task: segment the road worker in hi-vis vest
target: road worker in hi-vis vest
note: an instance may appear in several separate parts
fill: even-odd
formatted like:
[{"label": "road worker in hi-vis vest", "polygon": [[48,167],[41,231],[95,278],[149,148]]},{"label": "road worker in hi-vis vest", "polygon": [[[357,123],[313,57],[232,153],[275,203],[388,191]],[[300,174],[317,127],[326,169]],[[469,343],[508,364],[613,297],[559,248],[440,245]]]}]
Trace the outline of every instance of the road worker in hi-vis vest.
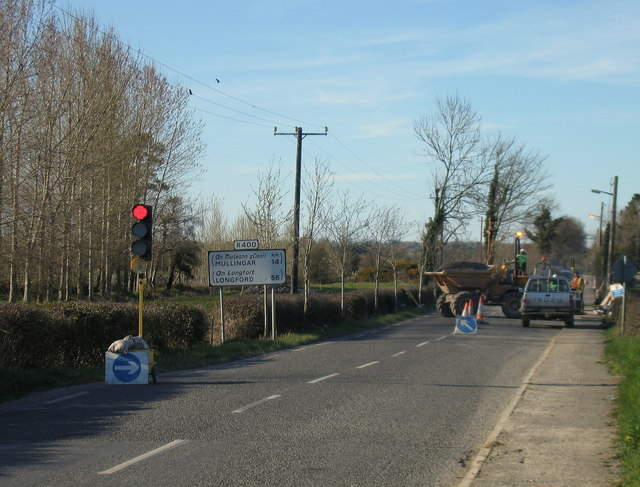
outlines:
[{"label": "road worker in hi-vis vest", "polygon": [[517,265],[518,273],[522,275],[526,274],[527,262],[527,258],[526,251],[525,249],[521,249],[517,256]]}]

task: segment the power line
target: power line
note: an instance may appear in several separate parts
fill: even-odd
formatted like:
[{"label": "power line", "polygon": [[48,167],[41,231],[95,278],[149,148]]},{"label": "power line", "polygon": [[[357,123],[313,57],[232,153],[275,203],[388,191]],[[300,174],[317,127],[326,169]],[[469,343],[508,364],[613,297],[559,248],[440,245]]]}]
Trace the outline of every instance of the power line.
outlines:
[{"label": "power line", "polygon": [[[376,193],[359,185],[356,181],[348,181],[351,183],[359,187],[365,191],[380,197],[390,197],[393,199],[400,201],[416,201],[425,199],[425,195],[417,195],[398,185],[392,180],[376,171],[358,157],[342,143],[341,145],[346,149],[359,161],[367,167],[384,181],[391,184],[401,189],[401,194],[380,183],[371,179],[362,179],[362,181],[374,186],[378,188],[383,193]],[[353,168],[344,163],[323,148],[311,141],[312,144],[322,151],[333,161],[348,171],[353,171]],[[348,180],[342,178],[345,182]],[[390,195],[395,195],[395,197],[391,197]]]},{"label": "power line", "polygon": [[221,118],[238,122],[252,125],[262,127],[267,127],[269,128],[273,126],[270,124],[266,124],[248,121],[216,113],[197,107],[191,106],[189,104],[188,108],[214,116]]},{"label": "power line", "polygon": [[[231,99],[255,109],[275,116],[280,118],[298,123],[319,127],[323,127],[322,125],[303,121],[297,119],[259,106],[244,100],[238,97],[225,92],[191,76],[152,57],[122,41],[112,34],[110,34],[96,27],[92,27],[100,34],[111,37],[114,41],[122,46],[160,66],[177,74],[182,77],[207,88]],[[89,27],[84,19],[55,4],[52,0],[46,0],[50,5],[69,17]],[[263,121],[267,120],[254,115],[244,114]],[[231,110],[238,111],[228,107],[224,107]],[[270,121],[272,124],[277,122]]]},{"label": "power line", "polygon": [[[346,150],[361,163],[389,183],[395,186],[404,192],[409,194],[413,194],[406,191],[406,189],[402,187],[392,180],[383,175],[363,160],[332,133],[331,136]],[[418,196],[414,194],[414,197],[422,199],[425,196]]]},{"label": "power line", "polygon": [[200,99],[204,101],[240,114],[248,116],[272,124],[277,124],[278,122],[271,120],[255,116],[227,106],[195,94],[190,91],[190,96]]},{"label": "power line", "polygon": [[[230,99],[259,111],[273,115],[278,118],[316,127],[325,127],[322,125],[304,121],[267,109],[228,93],[189,75],[152,57],[122,41],[114,34],[106,32],[93,25],[89,26],[84,19],[57,5],[51,0],[46,0],[51,6],[70,18],[79,22],[105,36],[110,37],[118,44],[155,64],[175,73],[184,79],[189,80]],[[391,179],[379,172],[361,158],[334,134],[331,133],[332,138],[344,149],[359,162],[387,183],[398,189],[401,193],[394,192],[387,186],[382,185],[370,179],[364,179],[367,183],[377,187],[385,193],[376,195],[399,200],[423,200],[424,196],[410,192]],[[264,127],[271,127],[279,122],[242,111],[196,94],[189,90],[192,97],[244,116],[270,124],[249,121],[213,112],[189,105],[189,108],[217,117],[241,123]],[[346,169],[351,170],[348,166],[319,146],[313,144],[328,155],[337,163]],[[348,181],[354,185],[359,186],[356,181]],[[368,193],[377,194],[372,191],[365,189]],[[396,198],[391,197],[390,194],[395,194]]]}]

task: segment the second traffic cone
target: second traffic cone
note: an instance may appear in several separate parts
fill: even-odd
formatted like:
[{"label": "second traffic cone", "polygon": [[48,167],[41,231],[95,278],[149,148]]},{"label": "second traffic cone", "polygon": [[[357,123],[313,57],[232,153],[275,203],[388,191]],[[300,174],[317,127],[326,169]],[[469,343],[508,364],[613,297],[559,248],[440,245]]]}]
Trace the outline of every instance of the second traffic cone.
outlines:
[{"label": "second traffic cone", "polygon": [[483,296],[480,296],[476,318],[477,323],[488,323],[485,321],[485,317],[483,313],[483,308],[484,300]]},{"label": "second traffic cone", "polygon": [[460,316],[466,317],[470,316],[470,301],[467,301],[465,304],[462,315]]}]

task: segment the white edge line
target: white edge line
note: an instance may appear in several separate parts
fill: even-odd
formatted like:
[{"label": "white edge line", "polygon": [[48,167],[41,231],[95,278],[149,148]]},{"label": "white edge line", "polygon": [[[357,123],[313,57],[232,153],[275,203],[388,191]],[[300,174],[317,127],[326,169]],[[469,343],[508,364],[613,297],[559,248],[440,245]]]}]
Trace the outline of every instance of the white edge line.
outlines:
[{"label": "white edge line", "polygon": [[332,378],[341,374],[337,373],[334,373],[329,375],[312,380],[307,382],[309,384],[313,384]]},{"label": "white edge line", "polygon": [[109,475],[128,467],[136,463],[140,462],[165,451],[178,446],[185,443],[190,440],[182,440],[178,439],[173,441],[170,443],[151,451],[120,464],[109,469],[104,471],[98,472],[99,475]]},{"label": "white edge line", "polygon": [[417,348],[421,347],[430,343],[430,341],[426,341],[416,345],[416,349]]},{"label": "white edge line", "polygon": [[439,341],[444,339],[447,338],[448,335],[444,336],[443,336],[436,339],[435,341]]},{"label": "white edge line", "polygon": [[360,369],[368,367],[379,363],[379,361],[375,361],[368,363],[355,367],[358,369]]},{"label": "white edge line", "polygon": [[67,400],[81,396],[82,396],[90,393],[86,391],[84,392],[80,392],[78,393],[65,396],[55,399],[44,402],[43,403],[43,404],[48,405],[53,404]]},{"label": "white edge line", "polygon": [[259,405],[268,401],[270,401],[278,398],[282,396],[280,395],[273,395],[268,397],[250,404],[241,408],[232,411],[232,413],[236,413],[236,414],[244,412],[249,409]]},{"label": "white edge line", "polygon": [[472,462],[471,466],[463,478],[455,487],[470,487],[490,454],[496,442],[506,423],[530,384],[532,378],[535,373],[541,364],[545,361],[559,336],[558,333],[550,343],[542,355],[530,370],[510,402],[501,414],[496,425]]},{"label": "white edge line", "polygon": [[395,354],[391,355],[391,357],[397,357],[406,353],[406,351],[403,351],[399,352]]}]

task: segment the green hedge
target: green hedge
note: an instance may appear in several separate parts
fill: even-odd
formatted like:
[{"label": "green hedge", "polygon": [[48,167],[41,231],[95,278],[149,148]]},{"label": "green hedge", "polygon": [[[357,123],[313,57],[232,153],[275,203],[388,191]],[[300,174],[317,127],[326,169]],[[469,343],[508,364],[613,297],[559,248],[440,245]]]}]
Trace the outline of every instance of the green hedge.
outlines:
[{"label": "green hedge", "polygon": [[[105,351],[112,342],[125,336],[138,334],[138,309],[136,304],[76,302],[44,305],[0,304],[0,369],[78,368],[95,366],[103,363]],[[185,349],[196,343],[210,340],[208,333],[213,322],[219,322],[219,309],[208,316],[204,310],[194,305],[152,303],[145,304],[143,336],[153,348],[162,351]],[[341,320],[340,294],[311,294],[307,315],[303,311],[303,295],[276,295],[277,333],[297,332],[339,324]],[[259,295],[228,296],[225,300],[225,340],[252,339],[264,335],[263,297]],[[349,293],[345,301],[347,319],[361,319],[375,314],[374,296],[372,290]],[[395,311],[395,301],[392,290],[386,289],[379,292],[378,314]],[[398,308],[413,307],[418,293],[400,290]],[[432,293],[424,293],[428,301],[432,300]]]},{"label": "green hedge", "polygon": [[[296,332],[339,324],[342,320],[341,315],[341,298],[339,294],[310,294],[308,313],[304,314],[303,294],[289,295],[278,294],[276,298],[276,319],[278,333]],[[225,340],[258,338],[264,334],[263,295],[239,295],[226,297],[224,301],[225,313]],[[361,319],[376,314],[373,290],[360,290],[345,295],[346,319]],[[379,292],[377,313],[381,314],[395,311],[395,300],[393,290],[385,289]],[[417,300],[417,290],[407,291],[403,289],[399,291],[398,308],[414,307]],[[217,306],[212,315],[212,320],[219,321],[220,312]],[[432,302],[432,293],[425,293],[427,302]]]},{"label": "green hedge", "polygon": [[[16,369],[58,367],[85,367],[102,363],[105,351],[112,342],[125,336],[138,334],[138,310],[136,305],[116,303],[59,303],[48,306],[8,304],[0,305],[0,368]],[[184,348],[204,340],[208,326],[205,312],[194,306],[151,304],[145,306],[145,315],[143,335],[151,346],[159,350],[171,350]]]}]

